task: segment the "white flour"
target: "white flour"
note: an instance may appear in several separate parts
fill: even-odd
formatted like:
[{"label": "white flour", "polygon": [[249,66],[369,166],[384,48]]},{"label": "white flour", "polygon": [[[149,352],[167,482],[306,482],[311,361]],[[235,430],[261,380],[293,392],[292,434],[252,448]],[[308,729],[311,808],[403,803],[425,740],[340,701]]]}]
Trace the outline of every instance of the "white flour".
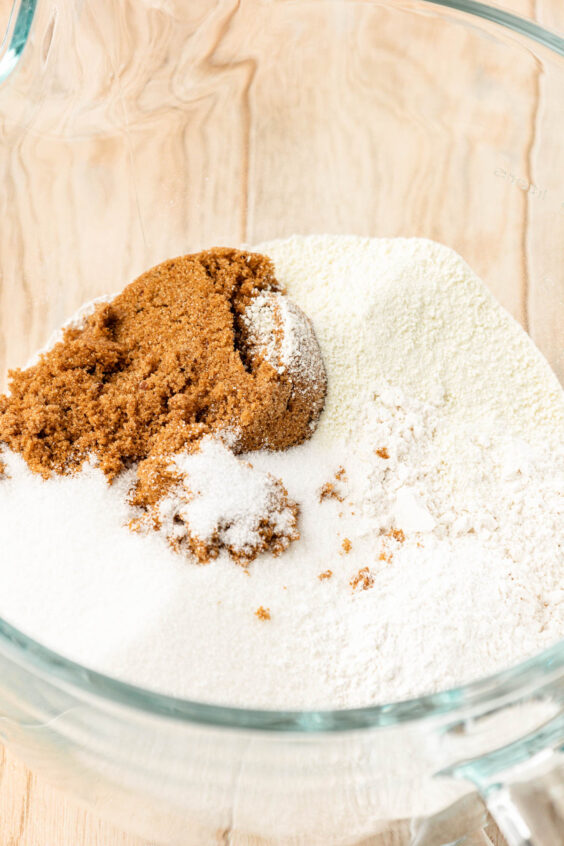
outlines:
[{"label": "white flour", "polygon": [[[0,565],[0,614],[53,649],[101,671],[175,695],[245,706],[285,707],[346,707],[393,700],[449,686],[509,665],[564,636],[564,549],[564,394],[546,362],[515,322],[499,307],[463,261],[446,247],[416,239],[377,240],[317,235],[258,246],[274,259],[278,280],[287,285],[289,296],[312,318],[330,381],[326,407],[312,440],[289,451],[248,455],[255,468],[281,478],[291,498],[301,504],[300,537],[280,557],[260,556],[246,572],[224,556],[206,566],[193,565],[171,551],[162,537],[133,535],[124,526],[130,516],[124,497],[132,478],[125,476],[110,488],[95,467],[75,477],[44,481],[30,474],[18,456],[5,455],[11,478],[0,482],[0,526],[4,551]],[[263,622],[254,615],[259,605],[270,609],[271,619]],[[329,482],[337,496],[320,500],[320,490]],[[365,567],[371,579],[354,578]]]}]

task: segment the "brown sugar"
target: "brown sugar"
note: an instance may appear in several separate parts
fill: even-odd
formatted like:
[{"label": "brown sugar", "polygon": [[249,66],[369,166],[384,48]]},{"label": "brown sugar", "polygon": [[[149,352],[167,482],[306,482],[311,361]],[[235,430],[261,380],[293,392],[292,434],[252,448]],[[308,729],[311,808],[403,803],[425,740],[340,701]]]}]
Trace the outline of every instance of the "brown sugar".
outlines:
[{"label": "brown sugar", "polygon": [[[214,529],[205,537],[200,537],[191,530],[190,522],[183,515],[183,507],[196,497],[189,472],[182,472],[170,459],[151,456],[138,467],[138,481],[131,495],[131,504],[143,508],[142,516],[132,521],[130,526],[135,532],[151,528],[163,531],[173,549],[178,552],[188,553],[202,565],[218,557],[222,550],[226,550],[235,562],[245,567],[259,554],[267,551],[276,556],[280,555],[292,542],[300,537],[298,526],[299,507],[289,496],[282,482],[270,474],[263,474],[268,490],[268,495],[257,513],[253,513],[251,505],[246,513],[248,520],[256,519],[245,543],[241,546],[241,533],[237,533],[237,545],[230,538],[228,529],[233,526],[234,518],[219,507],[217,496],[213,496],[213,517]],[[216,481],[219,486],[229,476],[230,466],[216,466]],[[252,470],[252,465],[229,454],[226,447],[216,447],[240,468],[245,466]],[[167,518],[165,506],[163,515],[162,505],[171,502],[171,497],[174,503],[172,512]],[[197,494],[201,504],[205,501],[200,490]],[[232,483],[236,483],[232,472]]]},{"label": "brown sugar", "polygon": [[271,620],[270,608],[266,608],[262,606],[258,606],[260,607],[255,611],[255,615],[259,620],[264,621]]},{"label": "brown sugar", "polygon": [[[340,489],[335,483],[334,481],[329,481],[322,486],[319,492],[319,501],[322,502],[328,499],[334,499],[339,502],[343,502],[345,498]],[[346,472],[345,468],[341,466],[334,474],[334,478],[337,482],[346,481]]]},{"label": "brown sugar", "polygon": [[334,483],[330,482],[326,482],[322,487],[319,493],[319,501],[321,502],[327,499],[335,499],[340,502],[344,502],[344,497],[337,489]]},{"label": "brown sugar", "polygon": [[350,552],[352,548],[352,544],[349,538],[344,538],[342,542],[342,551],[346,554],[350,553]]},{"label": "brown sugar", "polygon": [[379,456],[380,458],[385,459],[389,459],[389,453],[386,447],[382,447],[375,450],[375,454]]},{"label": "brown sugar", "polygon": [[[110,482],[126,468],[137,465],[137,482],[131,500],[146,516],[131,521],[132,530],[159,529],[158,502],[180,482],[170,467],[174,454],[197,452],[204,436],[217,436],[234,454],[264,448],[280,450],[300,443],[312,435],[326,396],[326,374],[310,320],[291,303],[283,306],[293,319],[289,367],[281,366],[285,338],[281,304],[284,293],[275,278],[272,262],[263,255],[226,248],[218,248],[169,260],[144,273],[110,302],[98,305],[79,327],[66,328],[61,340],[27,369],[10,371],[10,394],[0,396],[0,443],[21,454],[32,471],[43,475],[76,473],[87,459],[96,461]],[[298,508],[280,483],[274,508],[291,512],[290,525],[282,535],[272,514],[260,515],[260,542],[244,556],[235,556],[244,564],[266,549],[278,555],[296,537]],[[203,543],[186,529],[184,548],[201,562],[215,557],[224,546],[217,537]],[[251,319],[255,301],[260,303],[261,319],[275,323],[276,332],[265,340],[264,350]]]},{"label": "brown sugar", "polygon": [[[380,552],[378,558],[379,561],[390,563],[394,557],[394,553],[389,547],[389,541],[392,540],[400,544],[405,542],[405,534],[402,529],[393,528],[381,533],[383,538],[384,548]],[[395,548],[395,547],[392,543],[392,547]]]},{"label": "brown sugar", "polygon": [[368,567],[363,567],[358,572],[349,582],[354,592],[358,588],[362,590],[367,590],[373,587],[374,583],[374,578],[370,572]]},{"label": "brown sugar", "polygon": [[297,391],[290,375],[279,371],[246,344],[245,309],[259,292],[280,290],[269,258],[224,247],[163,262],[131,283],[110,303],[99,305],[80,329],[67,328],[62,339],[32,367],[10,372],[10,394],[0,396],[0,441],[22,455],[31,469],[43,475],[73,472],[89,457],[95,457],[110,481],[132,463],[143,462],[148,456],[170,454],[188,448],[206,434],[232,429],[236,452],[262,448],[283,449],[305,440],[311,433],[322,406],[326,387],[324,378]]},{"label": "brown sugar", "polygon": [[402,529],[390,529],[389,536],[395,540],[399,543],[405,543],[405,535]]},{"label": "brown sugar", "polygon": [[333,575],[333,570],[329,569],[318,575],[318,580],[322,581],[330,579]]}]

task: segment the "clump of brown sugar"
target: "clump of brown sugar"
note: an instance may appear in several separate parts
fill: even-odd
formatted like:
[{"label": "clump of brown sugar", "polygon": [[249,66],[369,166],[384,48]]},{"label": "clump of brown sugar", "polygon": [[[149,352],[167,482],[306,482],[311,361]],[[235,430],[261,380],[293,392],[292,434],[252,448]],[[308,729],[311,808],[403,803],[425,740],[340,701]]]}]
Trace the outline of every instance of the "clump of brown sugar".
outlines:
[{"label": "clump of brown sugar", "polygon": [[[98,305],[79,327],[66,328],[60,340],[29,369],[10,371],[10,393],[0,396],[0,442],[22,455],[32,471],[47,476],[77,472],[87,459],[97,462],[110,481],[130,466],[137,465],[138,481],[132,501],[145,515],[132,521],[131,528],[160,528],[158,505],[178,483],[178,476],[168,468],[174,455],[197,453],[203,437],[216,437],[236,453],[264,448],[285,449],[311,436],[325,400],[326,374],[310,320],[294,305],[286,302],[269,259],[259,254],[219,248],[166,261],[143,274],[110,302]],[[257,541],[237,556],[218,532],[202,539],[184,526],[182,547],[203,562],[226,547],[234,557],[249,560],[265,549],[278,553],[297,536],[297,508],[280,484],[275,505],[257,519]],[[180,547],[178,531],[168,539]]]},{"label": "clump of brown sugar", "polygon": [[199,442],[197,451],[164,458],[150,457],[138,468],[138,482],[131,497],[132,505],[142,507],[142,514],[132,522],[131,528],[141,531],[152,528],[162,532],[176,551],[191,554],[199,563],[207,563],[225,549],[239,565],[246,566],[260,553],[268,551],[276,556],[282,553],[298,537],[298,504],[291,500],[281,481],[268,473],[255,469],[252,464],[237,457],[217,439],[206,437]]},{"label": "clump of brown sugar", "polygon": [[290,372],[277,369],[247,341],[245,311],[260,292],[280,290],[269,258],[224,247],[167,261],[140,276],[110,302],[98,306],[81,328],[68,328],[60,341],[31,367],[10,372],[10,394],[0,397],[0,441],[22,455],[31,469],[43,475],[74,472],[89,458],[95,458],[110,481],[132,463],[142,462],[150,456],[169,454],[188,449],[204,435],[229,430],[233,433],[233,450],[246,451],[262,448],[283,449],[309,438],[322,406],[327,385],[320,355],[314,379],[296,385]]},{"label": "clump of brown sugar", "polygon": [[352,544],[349,538],[344,538],[341,546],[342,550],[345,554],[349,554],[352,548]]},{"label": "clump of brown sugar", "polygon": [[271,620],[270,608],[266,608],[262,606],[258,606],[260,607],[255,611],[255,615],[258,619],[262,621],[266,621]]},{"label": "clump of brown sugar", "polygon": [[326,482],[321,488],[319,494],[319,501],[322,502],[328,499],[335,499],[340,502],[344,502],[344,498],[337,488],[334,483],[330,482]]},{"label": "clump of brown sugar", "polygon": [[4,478],[6,475],[6,466],[4,461],[0,458],[0,479]]},{"label": "clump of brown sugar", "polygon": [[[383,539],[383,547],[378,556],[379,561],[390,563],[394,557],[394,550],[397,550],[397,544],[403,544],[405,541],[405,534],[402,529],[392,528],[386,531],[382,531],[381,535]],[[394,541],[396,543],[392,543],[390,549],[390,541]]]},{"label": "clump of brown sugar", "polygon": [[322,581],[330,579],[333,575],[333,570],[329,569],[318,575],[318,580]]},{"label": "clump of brown sugar", "polygon": [[395,540],[399,543],[405,543],[405,535],[402,529],[393,528],[389,531],[388,536]]},{"label": "clump of brown sugar", "polygon": [[385,459],[389,459],[389,453],[386,447],[382,447],[382,448],[375,449],[375,454],[379,456],[380,458]]},{"label": "clump of brown sugar", "polygon": [[339,482],[346,481],[346,473],[345,468],[341,466],[335,473],[334,476],[335,481],[330,481],[323,484],[319,492],[319,502],[330,499],[334,499],[339,502],[343,502],[345,498],[341,491],[340,487],[335,482]]},{"label": "clump of brown sugar", "polygon": [[358,573],[349,581],[353,591],[358,588],[362,590],[367,590],[373,587],[374,583],[374,578],[370,572],[368,567],[364,567],[358,570]]}]

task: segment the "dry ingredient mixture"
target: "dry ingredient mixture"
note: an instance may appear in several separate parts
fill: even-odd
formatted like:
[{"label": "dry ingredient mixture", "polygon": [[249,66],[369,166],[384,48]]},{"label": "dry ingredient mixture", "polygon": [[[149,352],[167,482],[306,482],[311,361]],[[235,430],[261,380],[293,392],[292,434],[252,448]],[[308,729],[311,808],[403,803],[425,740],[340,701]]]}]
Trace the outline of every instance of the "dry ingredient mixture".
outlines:
[{"label": "dry ingredient mixture", "polygon": [[[180,348],[179,335],[172,329],[153,368],[126,360],[133,336],[115,325],[137,306],[127,291],[88,316],[74,322],[67,344],[77,351],[69,360],[57,346],[33,369],[18,376],[0,415],[6,473],[0,484],[0,526],[5,552],[0,563],[0,615],[52,648],[91,667],[141,685],[179,696],[251,707],[349,707],[398,699],[443,688],[495,671],[553,643],[564,635],[564,394],[550,368],[522,329],[504,312],[460,257],[442,245],[419,239],[367,239],[339,236],[294,237],[256,247],[274,263],[241,264],[238,251],[226,251],[213,261],[229,263],[217,316],[232,334],[221,347],[241,389],[231,394],[197,368],[207,332],[189,341],[198,351],[191,377],[180,377],[166,351]],[[71,411],[74,439],[61,436],[61,387],[77,361],[92,406],[98,414],[97,390],[113,412],[89,433],[81,421],[85,410]],[[132,437],[127,416],[138,419],[159,396],[160,423],[147,438]],[[277,400],[283,390],[304,397],[297,428]],[[160,332],[167,332],[158,283],[148,300]],[[202,315],[210,292],[205,273],[193,270],[202,285]],[[192,402],[195,410],[188,427],[177,424]],[[180,392],[181,417],[165,399]],[[236,421],[250,410],[244,437]],[[41,410],[42,390],[54,401]],[[98,369],[100,344],[106,364]],[[230,345],[240,351],[236,367]],[[315,426],[326,388],[325,408]],[[327,375],[325,383],[316,337]]]}]

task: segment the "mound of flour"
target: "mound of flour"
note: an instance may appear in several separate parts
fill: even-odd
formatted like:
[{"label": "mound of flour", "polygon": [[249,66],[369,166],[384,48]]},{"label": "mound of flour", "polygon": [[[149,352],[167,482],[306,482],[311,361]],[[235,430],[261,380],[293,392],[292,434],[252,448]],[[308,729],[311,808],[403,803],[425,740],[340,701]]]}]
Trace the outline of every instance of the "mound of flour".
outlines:
[{"label": "mound of flour", "polygon": [[[188,563],[156,535],[145,538],[128,532],[127,473],[110,487],[94,466],[73,477],[44,480],[31,475],[18,455],[3,453],[9,477],[0,482],[0,528],[4,549],[0,564],[0,615],[51,648],[100,671],[174,695],[235,705],[280,708],[347,707],[394,700],[447,687],[508,666],[564,636],[564,436],[564,395],[553,373],[525,333],[498,305],[461,258],[444,246],[420,239],[366,239],[338,236],[295,237],[257,246],[274,260],[277,277],[313,322],[328,374],[327,404],[312,440],[285,452],[245,455],[255,468],[281,479],[291,498],[300,504],[300,538],[278,558],[263,554],[246,571],[222,556],[205,567]],[[268,621],[256,616],[259,607],[270,609]]]}]

